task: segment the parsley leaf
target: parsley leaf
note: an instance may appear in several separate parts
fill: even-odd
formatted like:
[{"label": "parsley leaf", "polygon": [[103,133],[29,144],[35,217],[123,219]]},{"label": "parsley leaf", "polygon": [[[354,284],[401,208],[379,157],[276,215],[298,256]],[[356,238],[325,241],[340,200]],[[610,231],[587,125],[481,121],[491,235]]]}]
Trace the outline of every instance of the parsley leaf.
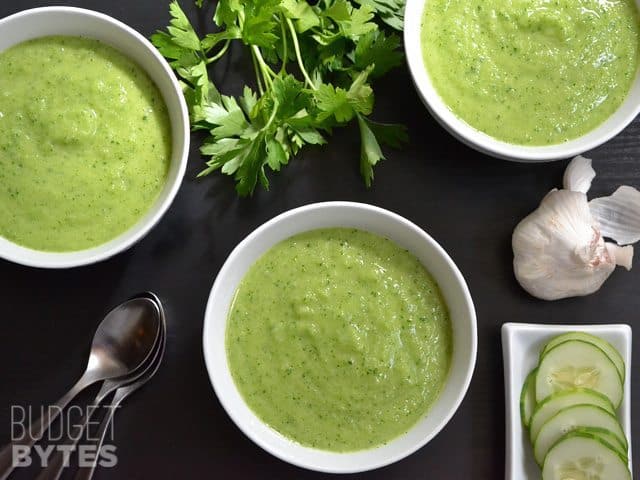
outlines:
[{"label": "parsley leaf", "polygon": [[404,22],[404,8],[405,0],[355,0],[358,4],[369,6],[379,17],[385,23],[396,30],[402,31]]},{"label": "parsley leaf", "polygon": [[371,186],[374,176],[373,167],[381,160],[385,159],[374,133],[372,132],[364,118],[360,115],[358,115],[358,123],[360,130],[361,142],[360,171],[367,187]]},{"label": "parsley leaf", "polygon": [[364,35],[359,41],[353,53],[353,62],[356,68],[361,69],[374,65],[372,73],[370,74],[371,78],[377,78],[382,76],[392,69],[402,64],[403,60],[403,55],[399,52],[400,42],[400,38],[394,34],[387,36],[381,31],[378,30]]}]

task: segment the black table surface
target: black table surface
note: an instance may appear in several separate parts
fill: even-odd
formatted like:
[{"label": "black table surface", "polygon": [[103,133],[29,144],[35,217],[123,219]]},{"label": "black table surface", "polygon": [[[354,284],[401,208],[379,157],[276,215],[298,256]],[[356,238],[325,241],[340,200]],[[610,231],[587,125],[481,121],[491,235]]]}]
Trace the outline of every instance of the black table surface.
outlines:
[{"label": "black table surface", "polygon": [[[359,137],[355,129],[338,130],[327,146],[307,151],[272,179],[271,192],[258,191],[252,199],[237,199],[230,180],[217,175],[196,179],[204,163],[194,137],[185,180],[173,204],[159,224],[137,246],[105,262],[81,268],[55,271],[34,269],[0,261],[0,378],[0,444],[10,440],[11,405],[43,405],[55,401],[82,374],[93,332],[107,310],[140,290],[157,291],[168,311],[168,343],[164,364],[154,379],[130,399],[117,414],[114,427],[118,466],[96,472],[99,479],[249,478],[322,478],[327,476],[289,466],[260,449],[239,431],[216,400],[205,367],[201,345],[204,310],[216,274],[233,247],[259,224],[288,209],[317,201],[350,200],[374,204],[401,214],[424,228],[448,251],[466,278],[476,305],[478,317],[478,353],[476,371],[464,403],[444,430],[428,445],[404,460],[377,471],[352,476],[371,479],[504,479],[505,439],[504,391],[500,328],[504,322],[591,324],[624,322],[633,325],[640,310],[640,266],[630,272],[619,269],[596,295],[550,303],[536,300],[521,290],[513,276],[510,237],[516,223],[536,207],[546,192],[560,184],[566,162],[532,165],[512,163],[489,158],[458,143],[429,116],[412,87],[409,73],[403,66],[378,83],[375,119],[402,122],[410,128],[411,144],[400,151],[387,151],[388,159],[377,167],[374,187],[366,190],[358,173]],[[591,153],[598,174],[592,194],[607,195],[623,183],[640,187],[640,119],[617,137]],[[147,36],[168,23],[168,0],[79,0],[54,2],[98,10],[115,17]],[[243,86],[244,61],[241,47],[231,51],[231,61],[214,72],[214,79],[225,92],[235,93]],[[631,370],[633,390],[633,438],[640,439],[640,376],[636,367]],[[0,17],[50,2],[30,0],[0,1]],[[206,25],[212,8],[199,18],[189,0],[181,1],[193,19]],[[636,335],[633,362],[638,366],[640,340]],[[640,459],[640,442],[635,441],[633,455]],[[16,478],[29,478],[25,471]]]}]

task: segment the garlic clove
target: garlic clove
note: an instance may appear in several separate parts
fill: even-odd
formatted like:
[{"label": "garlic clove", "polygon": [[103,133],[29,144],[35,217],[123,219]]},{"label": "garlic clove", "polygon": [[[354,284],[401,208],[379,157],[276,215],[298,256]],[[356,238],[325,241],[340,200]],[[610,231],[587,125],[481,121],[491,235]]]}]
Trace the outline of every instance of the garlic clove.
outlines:
[{"label": "garlic clove", "polygon": [[[616,250],[606,245],[603,238],[592,217],[585,193],[566,190],[552,190],[542,201],[538,209],[521,221],[514,231],[512,242],[514,254],[514,270],[517,280],[526,291],[539,298],[547,300],[555,300],[568,297],[588,295],[597,291],[616,268]],[[627,261],[627,257],[621,253],[621,261]]]},{"label": "garlic clove", "polygon": [[628,271],[630,271],[632,267],[634,252],[634,246],[629,245],[622,247],[614,243],[610,242],[606,242],[605,245],[611,256],[616,264],[623,267]]},{"label": "garlic clove", "polygon": [[576,156],[570,163],[565,171],[563,182],[564,188],[565,189],[577,192],[586,193],[590,190],[592,182],[596,175],[595,171],[592,167],[592,160],[581,156]]},{"label": "garlic clove", "polygon": [[592,200],[589,205],[594,219],[599,223],[601,231],[604,236],[613,240],[621,245],[625,245],[635,243],[640,240],[640,191],[628,186],[622,186],[610,196]]}]

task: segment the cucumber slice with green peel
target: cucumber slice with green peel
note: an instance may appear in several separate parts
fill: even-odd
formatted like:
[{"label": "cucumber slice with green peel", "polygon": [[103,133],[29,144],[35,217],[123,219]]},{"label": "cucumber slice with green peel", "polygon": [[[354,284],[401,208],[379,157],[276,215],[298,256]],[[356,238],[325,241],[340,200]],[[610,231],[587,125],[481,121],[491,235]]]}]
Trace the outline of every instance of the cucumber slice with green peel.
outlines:
[{"label": "cucumber slice with green peel", "polygon": [[587,333],[574,331],[563,334],[556,337],[546,344],[540,354],[540,359],[551,349],[563,342],[570,340],[579,340],[591,343],[600,348],[611,360],[614,363],[623,383],[625,378],[625,363],[619,351],[608,342],[601,338]]},{"label": "cucumber slice with green peel", "polygon": [[616,409],[620,405],[623,395],[623,385],[615,365],[603,351],[592,343],[579,340],[568,340],[548,350],[539,363],[535,381],[536,402],[540,403],[547,397],[560,391],[578,388],[588,388],[606,395]]},{"label": "cucumber slice with green peel", "polygon": [[576,431],[568,433],[557,441],[550,449],[544,460],[542,480],[561,480],[578,479],[601,480],[631,480],[631,475],[628,468],[628,464],[607,441],[595,435],[585,432]]},{"label": "cucumber slice with green peel", "polygon": [[529,427],[530,439],[533,444],[539,432],[544,423],[551,418],[561,410],[574,405],[585,404],[590,404],[608,410],[611,414],[615,414],[615,410],[609,399],[604,395],[593,390],[587,389],[575,389],[562,391],[551,395],[537,405],[532,415]]},{"label": "cucumber slice with green peel", "polygon": [[534,447],[534,456],[539,465],[543,464],[545,457],[552,446],[564,435],[569,432],[581,427],[602,428],[607,430],[617,437],[623,447],[623,451],[627,451],[628,445],[623,431],[616,417],[606,410],[592,405],[576,405],[564,409],[548,420],[541,428],[535,440]]},{"label": "cucumber slice with green peel", "polygon": [[523,424],[526,428],[529,428],[532,414],[536,405],[535,392],[535,377],[537,369],[533,369],[528,375],[523,386],[520,398],[520,411]]},{"label": "cucumber slice with green peel", "polygon": [[622,456],[626,463],[628,463],[628,452],[625,448],[621,443],[617,436],[608,430],[602,428],[590,427],[579,427],[572,431],[575,432],[580,432],[589,434],[600,438],[609,444],[618,454]]}]

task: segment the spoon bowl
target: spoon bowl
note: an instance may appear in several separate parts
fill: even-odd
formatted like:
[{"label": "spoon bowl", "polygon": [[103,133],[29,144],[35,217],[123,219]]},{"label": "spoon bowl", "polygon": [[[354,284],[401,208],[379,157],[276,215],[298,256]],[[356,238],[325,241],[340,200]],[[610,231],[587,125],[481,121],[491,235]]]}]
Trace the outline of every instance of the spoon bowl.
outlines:
[{"label": "spoon bowl", "polygon": [[110,311],[99,326],[94,336],[88,364],[87,372],[92,372],[96,377],[95,381],[123,376],[131,373],[137,368],[144,363],[149,356],[158,338],[161,323],[160,312],[156,303],[148,297],[134,297]]}]

